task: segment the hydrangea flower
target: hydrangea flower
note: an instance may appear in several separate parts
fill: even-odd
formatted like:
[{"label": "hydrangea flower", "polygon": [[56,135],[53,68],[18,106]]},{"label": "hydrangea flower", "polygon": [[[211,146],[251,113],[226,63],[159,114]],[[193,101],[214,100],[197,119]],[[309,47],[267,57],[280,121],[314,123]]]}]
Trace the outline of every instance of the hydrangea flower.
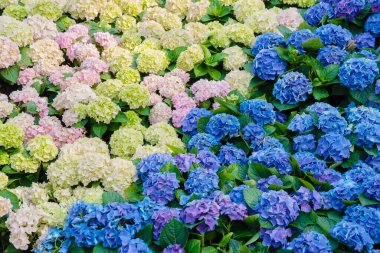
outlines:
[{"label": "hydrangea flower", "polygon": [[304,113],[300,114],[298,114],[293,117],[288,126],[288,129],[294,132],[302,133],[313,129],[314,128],[313,119],[312,115]]},{"label": "hydrangea flower", "polygon": [[355,182],[360,185],[361,185],[369,178],[371,178],[377,174],[377,171],[372,167],[363,162],[359,162],[356,164],[349,170],[343,174],[343,178],[349,180],[351,180]]},{"label": "hydrangea flower", "polygon": [[147,225],[152,223],[152,217],[153,213],[159,210],[164,209],[164,206],[152,200],[148,197],[145,197],[144,199],[136,203],[135,206],[137,207],[139,214],[140,219],[141,217],[142,223],[142,227],[144,227]]},{"label": "hydrangea flower", "polygon": [[278,139],[273,137],[268,136],[263,139],[261,144],[257,147],[255,151],[269,149],[277,148],[280,149],[284,149],[283,145],[282,144]]},{"label": "hydrangea flower", "polygon": [[245,205],[241,204],[237,204],[231,201],[230,197],[222,192],[220,191],[215,191],[213,194],[213,198],[215,202],[219,205],[220,209],[220,215],[224,215],[228,216],[231,221],[240,221],[244,220],[245,217],[247,217],[247,209]]},{"label": "hydrangea flower", "polygon": [[296,104],[303,101],[307,100],[307,95],[312,93],[312,84],[306,76],[301,73],[297,72],[289,72],[284,75],[275,83],[272,94],[283,104],[285,103],[290,104]]},{"label": "hydrangea flower", "polygon": [[349,20],[353,19],[365,8],[366,2],[365,0],[341,0],[334,4],[333,9],[335,17],[340,18],[345,18]]},{"label": "hydrangea flower", "polygon": [[222,164],[230,165],[233,164],[245,164],[247,161],[246,152],[245,154],[244,150],[238,148],[232,144],[227,143],[226,145],[221,146],[218,156],[219,160]]},{"label": "hydrangea flower", "polygon": [[332,159],[336,162],[342,161],[344,159],[349,157],[350,153],[350,149],[352,145],[348,139],[347,139],[343,136],[339,134],[331,133],[330,133],[321,137],[318,141],[318,143],[316,153],[317,154],[324,157],[324,160],[328,158]]},{"label": "hydrangea flower", "polygon": [[305,19],[308,24],[312,26],[316,26],[321,23],[322,20],[324,16],[329,14],[331,11],[331,7],[329,4],[324,2],[321,2],[307,9],[305,13]]},{"label": "hydrangea flower", "polygon": [[315,38],[317,38],[317,36],[312,33],[309,29],[304,29],[302,30],[297,30],[291,33],[287,40],[287,45],[289,46],[293,46],[298,50],[299,54],[303,54],[306,52],[303,48],[301,44],[307,40]]},{"label": "hydrangea flower", "polygon": [[371,177],[366,180],[363,184],[364,195],[369,198],[374,199],[378,201],[380,201],[380,174],[376,174],[378,175]]},{"label": "hydrangea flower", "polygon": [[257,124],[261,126],[274,123],[275,119],[275,114],[273,105],[262,99],[254,99],[250,100],[247,100],[241,103],[240,106],[240,112],[249,114],[255,121]]},{"label": "hydrangea flower", "polygon": [[186,252],[182,247],[180,244],[172,244],[174,245],[170,245],[163,250],[162,253],[186,253]]},{"label": "hydrangea flower", "polygon": [[143,253],[153,253],[149,248],[147,244],[142,240],[138,238],[136,239],[134,239],[128,240],[128,243],[119,248],[117,252],[120,253],[132,253],[136,252]]},{"label": "hydrangea flower", "polygon": [[317,102],[311,105],[306,108],[306,111],[308,111],[313,114],[313,113],[317,115],[319,117],[325,113],[329,112],[333,112],[339,114],[339,110],[335,107],[334,107],[329,104],[322,102]]},{"label": "hydrangea flower", "polygon": [[335,210],[341,211],[345,206],[343,202],[341,201],[346,200],[355,200],[359,197],[358,196],[362,191],[360,185],[359,185],[353,181],[349,180],[344,180],[342,179],[337,182],[333,183],[334,188],[327,192],[329,193],[323,197],[327,198],[332,208],[337,209]]},{"label": "hydrangea flower", "polygon": [[197,158],[197,162],[205,168],[205,169],[210,170],[215,172],[218,171],[221,166],[220,161],[219,161],[217,156],[212,152],[208,150],[200,150],[198,153]]},{"label": "hydrangea flower", "polygon": [[186,207],[183,214],[183,219],[185,223],[190,224],[200,221],[204,221],[198,225],[197,225],[196,229],[201,233],[205,233],[205,232],[214,230],[217,224],[219,216],[219,208],[220,208],[214,200],[204,199],[196,200],[189,203]]},{"label": "hydrangea flower", "polygon": [[257,181],[257,189],[261,190],[261,191],[265,192],[269,191],[269,189],[268,187],[273,184],[278,185],[284,186],[283,185],[283,181],[282,183],[281,179],[274,175],[272,175],[267,178],[262,178]]},{"label": "hydrangea flower", "polygon": [[318,119],[318,128],[320,129],[325,133],[330,133],[345,134],[347,131],[348,125],[346,120],[339,114],[332,112],[328,112],[321,115]]},{"label": "hydrangea flower", "polygon": [[380,35],[380,13],[374,13],[369,16],[366,21],[365,24],[364,28],[366,32],[368,32],[372,34],[376,37],[379,37]]},{"label": "hydrangea flower", "polygon": [[154,173],[149,175],[147,179],[143,183],[143,193],[154,201],[158,203],[166,204],[174,199],[174,192],[179,186],[179,182],[176,177],[176,173]]},{"label": "hydrangea flower", "polygon": [[181,171],[182,172],[188,172],[192,164],[197,162],[196,156],[193,154],[180,154],[175,157],[175,161],[174,163]]},{"label": "hydrangea flower", "polygon": [[339,79],[343,85],[352,90],[358,90],[362,91],[363,90],[374,82],[377,75],[379,75],[379,70],[375,61],[369,59],[361,58],[351,58],[344,63],[340,68],[339,73]]},{"label": "hydrangea flower", "polygon": [[297,152],[294,156],[294,157],[297,161],[300,167],[301,171],[311,173],[315,175],[321,174],[327,167],[326,162],[315,157],[313,153],[307,152]]},{"label": "hydrangea flower", "polygon": [[325,170],[319,174],[315,174],[315,178],[318,180],[322,182],[327,182],[331,184],[332,184],[339,181],[342,177],[341,173],[335,170],[331,169],[327,169]]},{"label": "hydrangea flower", "polygon": [[280,35],[275,33],[269,32],[258,36],[251,50],[251,52],[253,55],[257,55],[262,49],[267,49],[275,47],[285,47],[285,42],[284,38]]},{"label": "hydrangea flower", "polygon": [[298,151],[296,152],[309,151],[313,151],[315,148],[316,147],[315,138],[313,134],[308,134],[304,135],[301,135],[293,138],[293,150]]},{"label": "hydrangea flower", "polygon": [[162,230],[166,224],[172,220],[173,218],[179,219],[180,215],[180,210],[175,208],[163,208],[165,209],[158,210],[153,213],[152,217],[154,230],[153,231],[153,239],[158,240]]},{"label": "hydrangea flower", "polygon": [[219,178],[215,172],[207,170],[203,168],[196,168],[198,169],[191,170],[189,174],[188,179],[185,181],[184,186],[185,190],[191,194],[195,194],[201,197],[209,197],[210,195],[214,190],[219,188],[218,184],[219,182]]},{"label": "hydrangea flower", "polygon": [[271,49],[264,49],[262,50],[258,53],[253,61],[253,65],[252,70],[253,74],[258,76],[260,79],[267,80],[275,80],[275,78],[285,72],[287,67],[287,63],[282,60],[278,55],[275,49],[273,48],[269,48]]},{"label": "hydrangea flower", "polygon": [[198,148],[198,150],[207,149],[219,144],[219,140],[214,136],[210,134],[204,133],[198,133],[191,137],[191,138],[188,143],[188,150],[190,150],[194,148]]},{"label": "hydrangea flower", "polygon": [[351,222],[345,221],[341,221],[334,226],[330,232],[331,236],[336,239],[350,247],[354,247],[355,250],[360,251],[364,249],[370,252],[373,247],[374,242],[369,235],[361,225]]},{"label": "hydrangea flower", "polygon": [[155,173],[159,171],[163,166],[170,162],[172,162],[172,157],[170,154],[164,153],[154,153],[144,158],[138,163],[137,167],[139,175],[144,179],[147,176],[151,173]]},{"label": "hydrangea flower", "polygon": [[307,232],[303,233],[294,239],[293,240],[290,244],[288,248],[292,250],[296,253],[308,252],[311,253],[318,253],[322,252],[325,253],[329,253],[333,252],[329,241],[326,237],[325,235],[318,233],[314,231],[309,231],[311,232]]},{"label": "hydrangea flower", "polygon": [[269,168],[275,167],[281,175],[282,174],[290,174],[292,171],[292,167],[290,163],[290,157],[289,153],[288,153],[282,149],[276,148],[272,149],[269,149],[261,150],[252,153],[251,158],[250,156],[251,161],[259,163]]},{"label": "hydrangea flower", "polygon": [[325,66],[327,66],[331,64],[338,64],[340,65],[345,59],[348,55],[348,52],[336,46],[328,46],[321,48],[318,52],[317,59]]},{"label": "hydrangea flower", "polygon": [[300,209],[299,208],[296,201],[291,197],[283,190],[278,191],[274,191],[270,190],[271,191],[265,192],[262,194],[256,207],[255,207],[259,214],[261,219],[265,220],[269,220],[273,226],[287,226],[298,217]]},{"label": "hydrangea flower", "polygon": [[375,48],[376,41],[375,37],[370,34],[371,33],[363,33],[356,35],[354,39],[355,39],[356,48],[358,49],[369,48]]},{"label": "hydrangea flower", "polygon": [[248,125],[243,128],[242,133],[243,131],[243,136],[245,140],[250,146],[250,147],[254,149],[260,145],[264,138],[266,134],[265,130],[260,126],[254,123],[249,123]]},{"label": "hydrangea flower", "polygon": [[357,134],[358,138],[357,144],[361,146],[366,146],[364,147],[372,148],[377,145],[380,144],[380,125],[378,124],[373,124],[366,122],[362,123],[357,124],[355,127],[353,132]]},{"label": "hydrangea flower", "polygon": [[225,137],[236,137],[240,128],[240,124],[238,119],[234,116],[230,115],[231,114],[221,113],[223,114],[218,114],[211,117],[206,126],[206,133],[211,134],[217,138],[219,139],[223,139]]},{"label": "hydrangea flower", "polygon": [[183,132],[188,134],[193,135],[197,133],[197,124],[200,118],[207,117],[211,117],[213,114],[209,111],[203,108],[193,108],[185,117],[182,122],[182,128]]},{"label": "hydrangea flower", "polygon": [[230,191],[229,195],[231,200],[235,203],[240,204],[247,205],[244,198],[244,189],[249,188],[249,186],[243,184],[235,187]]},{"label": "hydrangea flower", "polygon": [[291,230],[289,228],[285,228],[281,226],[278,226],[277,228],[271,229],[260,228],[260,235],[263,239],[263,244],[264,246],[278,248],[286,246],[288,242],[287,241],[288,237],[292,236]]},{"label": "hydrangea flower", "polygon": [[333,24],[326,24],[316,29],[315,34],[315,35],[319,36],[325,46],[330,45],[334,45],[344,49],[349,41],[352,40],[352,35],[350,31],[340,26]]},{"label": "hydrangea flower", "polygon": [[312,210],[316,211],[322,207],[321,202],[321,198],[320,194],[316,191],[312,191],[305,187],[301,186],[296,193],[294,197],[300,207],[300,210],[304,212],[308,213]]}]

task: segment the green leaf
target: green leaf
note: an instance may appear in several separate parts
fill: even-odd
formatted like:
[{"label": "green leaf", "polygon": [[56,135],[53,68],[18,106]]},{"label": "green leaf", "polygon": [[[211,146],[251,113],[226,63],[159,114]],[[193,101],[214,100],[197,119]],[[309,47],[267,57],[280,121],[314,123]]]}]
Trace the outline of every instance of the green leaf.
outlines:
[{"label": "green leaf", "polygon": [[141,189],[136,184],[132,184],[124,191],[126,200],[128,200],[130,202],[136,202],[142,199],[142,195],[138,193],[141,193]]},{"label": "green leaf", "polygon": [[277,28],[280,32],[285,38],[291,35],[289,34],[292,34],[292,29],[291,31],[288,27],[280,25],[281,26],[277,26]]},{"label": "green leaf", "polygon": [[201,248],[201,244],[200,240],[194,239],[192,239],[188,241],[185,246],[185,249],[187,253],[200,253],[201,251],[200,246]]},{"label": "green leaf", "polygon": [[128,122],[128,119],[124,112],[120,111],[112,121],[113,122],[125,123]]},{"label": "green leaf", "polygon": [[71,245],[68,252],[73,253],[86,253],[84,248],[78,247],[75,243],[71,243]]},{"label": "green leaf", "polygon": [[12,84],[15,84],[17,81],[19,75],[20,69],[20,68],[17,64],[8,68],[2,69],[0,71],[0,77],[6,81]]},{"label": "green leaf", "polygon": [[315,223],[311,217],[312,216],[308,213],[301,212],[295,221],[290,224],[292,226],[300,229],[304,229],[307,226],[311,225],[315,225]]},{"label": "green leaf", "polygon": [[153,224],[149,224],[139,231],[136,236],[144,241],[149,245],[152,241],[153,235]]},{"label": "green leaf", "polygon": [[330,219],[326,217],[318,217],[317,219],[317,223],[323,230],[325,234],[325,235],[329,235],[329,233],[332,228],[337,222],[334,220]]},{"label": "green leaf", "polygon": [[337,64],[332,64],[325,67],[325,79],[328,83],[329,82],[333,80],[338,76],[339,70],[339,65]]},{"label": "green leaf", "polygon": [[99,244],[98,244],[93,248],[92,253],[116,253],[117,251],[117,249],[112,249],[103,247],[103,245]]},{"label": "green leaf", "polygon": [[31,58],[28,54],[28,52],[27,54],[28,48],[26,47],[24,47],[20,49],[21,59],[18,63],[18,65],[22,66],[23,67],[28,67],[33,65],[32,59]]},{"label": "green leaf", "polygon": [[26,104],[26,109],[28,113],[36,115],[34,114],[38,114],[37,107],[35,103],[31,101],[28,101]]},{"label": "green leaf", "polygon": [[368,87],[362,91],[356,90],[349,90],[350,95],[357,101],[363,104],[365,104],[368,100],[369,99],[369,95],[372,93],[371,88],[372,87]]},{"label": "green leaf", "polygon": [[372,156],[377,156],[379,152],[378,151],[376,148],[368,148],[364,146],[363,148],[367,154],[368,154]]},{"label": "green leaf", "polygon": [[251,240],[248,240],[245,244],[245,245],[249,245],[257,241],[260,237],[260,232],[257,232],[254,236],[249,239]]},{"label": "green leaf", "polygon": [[344,168],[349,168],[351,167],[359,161],[360,157],[360,153],[358,152],[353,152],[349,155],[351,156],[340,165]]},{"label": "green leaf", "polygon": [[101,138],[107,130],[107,125],[103,123],[95,123],[92,127],[91,129],[94,136]]},{"label": "green leaf", "polygon": [[220,61],[221,61],[228,55],[225,53],[219,53],[215,54],[210,57],[205,59],[205,63],[206,65],[214,67],[218,65]]},{"label": "green leaf", "polygon": [[312,93],[314,98],[319,101],[319,100],[329,97],[329,95],[328,91],[324,88],[317,87],[313,89]]},{"label": "green leaf", "polygon": [[78,122],[73,125],[74,128],[80,128],[86,125],[88,121],[88,119],[84,119]]},{"label": "green leaf", "polygon": [[359,196],[359,200],[361,204],[361,205],[365,206],[374,205],[379,205],[380,203],[379,201],[366,198],[363,194],[360,194]]},{"label": "green leaf", "polygon": [[273,100],[272,103],[279,111],[284,111],[288,110],[293,109],[299,106],[298,104],[283,104],[279,101],[277,100]]},{"label": "green leaf", "polygon": [[320,38],[318,37],[319,38],[315,38],[309,39],[307,40],[302,43],[302,47],[306,50],[318,50],[324,46]]},{"label": "green leaf", "polygon": [[242,115],[238,109],[235,105],[222,99],[222,98],[217,97],[213,99],[215,100],[214,101],[218,103],[223,107],[229,110],[234,114],[238,116]]},{"label": "green leaf", "polygon": [[258,228],[259,224],[259,215],[257,214],[253,215],[252,215],[245,218],[244,221],[246,224],[254,228]]},{"label": "green leaf", "polygon": [[228,244],[230,240],[233,235],[233,232],[231,232],[227,234],[223,236],[223,237],[219,243],[219,247],[224,247]]},{"label": "green leaf", "polygon": [[104,73],[100,75],[100,76],[102,80],[107,80],[112,79],[112,76],[108,73]]},{"label": "green leaf", "polygon": [[239,122],[241,126],[241,130],[243,128],[250,123],[254,121],[253,120],[250,116],[250,115],[245,113],[243,114],[242,115],[238,117]]},{"label": "green leaf", "polygon": [[0,191],[0,196],[5,198],[9,199],[12,205],[14,210],[18,209],[19,207],[19,200],[17,196],[11,192],[5,189]]},{"label": "green leaf", "polygon": [[204,64],[199,64],[194,67],[194,71],[195,77],[199,77],[203,76],[207,74],[207,66]]},{"label": "green leaf", "polygon": [[206,130],[207,123],[208,123],[211,117],[209,116],[205,117],[203,117],[198,120],[197,125],[197,131],[200,133],[204,133]]},{"label": "green leaf", "polygon": [[144,107],[146,108],[141,108],[134,110],[140,115],[145,116],[149,116],[150,114],[150,108],[148,107]]},{"label": "green leaf", "polygon": [[221,80],[222,76],[221,72],[219,70],[209,67],[207,69],[208,74],[215,80]]},{"label": "green leaf", "polygon": [[283,60],[287,62],[291,61],[290,60],[290,58],[288,50],[284,48],[280,47],[274,47],[279,57]]},{"label": "green leaf", "polygon": [[163,247],[167,247],[169,245],[174,244],[178,244],[185,245],[187,241],[189,234],[189,232],[187,228],[181,222],[176,219],[173,219],[163,227],[159,240],[161,246]]},{"label": "green leaf", "polygon": [[244,199],[250,208],[251,207],[253,210],[257,204],[258,203],[260,198],[262,194],[262,191],[259,190],[254,188],[247,188],[243,190]]},{"label": "green leaf", "polygon": [[208,247],[204,247],[201,252],[204,253],[218,253],[218,250],[211,246],[206,246]]},{"label": "green leaf", "polygon": [[124,203],[125,201],[124,199],[119,193],[115,192],[103,192],[102,197],[102,201],[104,206],[105,205],[109,203]]},{"label": "green leaf", "polygon": [[167,51],[167,54],[170,61],[173,62],[177,61],[178,58],[181,53],[187,49],[186,47],[178,47],[173,50],[171,50]]}]

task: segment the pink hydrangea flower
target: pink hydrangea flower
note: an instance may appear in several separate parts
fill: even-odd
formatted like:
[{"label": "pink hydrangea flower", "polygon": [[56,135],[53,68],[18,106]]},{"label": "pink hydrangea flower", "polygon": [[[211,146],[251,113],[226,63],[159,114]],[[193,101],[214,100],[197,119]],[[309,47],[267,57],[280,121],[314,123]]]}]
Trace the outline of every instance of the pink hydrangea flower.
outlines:
[{"label": "pink hydrangea flower", "polygon": [[117,46],[119,43],[118,39],[114,36],[109,33],[105,32],[97,32],[94,34],[94,38],[97,43],[101,46],[106,49],[115,46]]},{"label": "pink hydrangea flower", "polygon": [[96,73],[101,73],[108,72],[108,64],[103,61],[103,60],[93,57],[88,57],[90,58],[86,58],[81,64],[80,68],[83,69],[88,69],[98,72]]},{"label": "pink hydrangea flower", "polygon": [[300,24],[304,22],[303,18],[302,17],[298,11],[297,8],[291,7],[292,8],[285,9],[280,11],[277,15],[277,20],[279,24],[287,27],[293,30],[297,29],[300,25]]},{"label": "pink hydrangea flower", "polygon": [[52,73],[49,77],[49,81],[55,85],[56,85],[60,86],[61,90],[63,90],[75,83],[77,83],[77,80],[73,78],[74,70],[72,67],[66,65],[62,65]]},{"label": "pink hydrangea flower", "polygon": [[172,71],[165,74],[165,77],[175,76],[180,78],[184,84],[188,83],[190,79],[190,74],[181,69],[176,69],[172,70]]},{"label": "pink hydrangea flower", "polygon": [[158,103],[154,106],[153,107],[150,113],[149,118],[150,123],[153,124],[161,122],[168,122],[171,117],[172,111],[170,107],[166,104],[162,102],[161,102],[159,103]]},{"label": "pink hydrangea flower", "polygon": [[182,92],[184,93],[180,93],[173,96],[172,99],[173,106],[177,109],[186,108],[192,108],[196,107],[196,104],[194,100],[188,96],[186,92]]},{"label": "pink hydrangea flower", "polygon": [[93,44],[75,43],[67,48],[67,52],[66,53],[68,57],[71,61],[78,60],[82,62],[83,61],[87,58],[92,57],[99,58],[100,56],[99,52],[95,45]]},{"label": "pink hydrangea flower", "polygon": [[194,100],[198,103],[205,101],[211,98],[218,97],[226,96],[231,90],[228,83],[225,81],[210,81],[205,79],[201,79],[193,84],[190,88],[190,90],[194,95]]},{"label": "pink hydrangea flower", "polygon": [[37,74],[33,68],[28,68],[21,71],[20,70],[19,76],[17,82],[20,85],[26,86],[30,86],[32,83],[33,79],[37,77]]},{"label": "pink hydrangea flower", "polygon": [[75,74],[74,72],[73,78],[74,78],[80,83],[85,84],[90,86],[94,86],[93,85],[101,82],[101,78],[99,73],[94,70],[90,69],[83,69],[79,71],[78,70]]},{"label": "pink hydrangea flower", "polygon": [[152,93],[150,94],[149,105],[152,106],[162,101],[164,99],[161,96],[155,93]]}]

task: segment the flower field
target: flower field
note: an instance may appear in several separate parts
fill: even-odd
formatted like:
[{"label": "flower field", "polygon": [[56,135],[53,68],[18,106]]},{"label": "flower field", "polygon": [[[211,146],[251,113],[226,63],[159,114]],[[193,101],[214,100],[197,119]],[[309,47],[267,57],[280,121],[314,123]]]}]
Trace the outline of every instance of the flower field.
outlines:
[{"label": "flower field", "polygon": [[281,253],[380,252],[380,0],[48,0],[0,0],[0,252],[9,253],[33,252],[42,253]]}]

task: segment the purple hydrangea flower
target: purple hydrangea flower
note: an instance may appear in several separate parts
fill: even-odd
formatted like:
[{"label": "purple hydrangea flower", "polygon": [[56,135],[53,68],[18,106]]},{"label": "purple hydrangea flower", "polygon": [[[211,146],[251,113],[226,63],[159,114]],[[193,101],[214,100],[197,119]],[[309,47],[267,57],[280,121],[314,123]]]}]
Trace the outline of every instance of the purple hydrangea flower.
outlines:
[{"label": "purple hydrangea flower", "polygon": [[175,198],[174,192],[179,186],[179,182],[177,178],[175,173],[153,173],[155,174],[150,174],[147,178],[143,183],[143,193],[157,203],[166,204]]},{"label": "purple hydrangea flower", "polygon": [[262,99],[254,99],[250,100],[247,100],[240,104],[240,112],[249,114],[255,121],[259,126],[262,126],[268,124],[273,124],[275,120],[275,114],[273,105]]},{"label": "purple hydrangea flower", "polygon": [[265,220],[269,220],[273,226],[287,226],[298,217],[300,211],[296,201],[291,197],[283,190],[278,191],[274,191],[270,190],[271,191],[265,192],[261,195],[258,205],[256,207],[261,219]]},{"label": "purple hydrangea flower", "polygon": [[293,139],[293,149],[298,152],[305,151],[310,151],[314,150],[316,146],[314,134],[306,134],[306,135],[302,135],[298,136]]},{"label": "purple hydrangea flower", "polygon": [[345,18],[349,20],[353,19],[365,8],[366,2],[365,0],[341,0],[333,6],[334,13],[335,17],[340,18]]},{"label": "purple hydrangea flower", "polygon": [[330,12],[331,14],[331,6],[327,3],[325,3],[321,2],[307,9],[307,10],[305,13],[305,19],[308,24],[312,26],[316,26],[320,24],[324,16],[329,14]]},{"label": "purple hydrangea flower", "polygon": [[244,139],[245,139],[252,149],[254,149],[261,144],[266,134],[265,130],[260,126],[254,123],[249,123],[248,125],[243,128],[243,131],[242,129]]},{"label": "purple hydrangea flower", "polygon": [[185,117],[182,122],[182,128],[183,132],[188,134],[193,135],[197,133],[197,124],[200,118],[207,117],[211,117],[213,114],[209,111],[203,108],[193,108]]},{"label": "purple hydrangea flower", "polygon": [[379,75],[379,70],[375,61],[369,59],[363,58],[351,58],[344,63],[340,68],[339,73],[339,79],[341,82],[341,84],[352,90],[358,90],[362,91],[363,90],[374,82],[377,75]]},{"label": "purple hydrangea flower", "polygon": [[153,253],[149,248],[144,241],[138,238],[136,239],[131,239],[127,245],[123,246],[118,249],[118,253]]},{"label": "purple hydrangea flower", "polygon": [[187,204],[187,206],[184,211],[183,215],[183,219],[186,224],[191,224],[202,221],[196,228],[201,233],[205,233],[205,232],[214,230],[217,224],[219,216],[219,211],[220,207],[214,200],[206,199],[201,199],[199,200],[195,200]]},{"label": "purple hydrangea flower", "polygon": [[368,32],[372,34],[376,37],[379,37],[380,35],[380,13],[374,13],[369,16],[366,21],[365,24],[364,28],[366,32]]},{"label": "purple hydrangea flower", "polygon": [[180,244],[172,244],[174,245],[170,245],[163,250],[162,253],[186,253],[186,252],[182,247]]},{"label": "purple hydrangea flower", "polygon": [[334,226],[330,233],[332,237],[336,239],[350,247],[354,247],[354,250],[361,251],[365,248],[369,253],[373,247],[374,242],[369,235],[361,225],[351,222],[345,221],[341,221]]},{"label": "purple hydrangea flower", "polygon": [[242,204],[246,206],[248,206],[247,205],[244,198],[244,189],[249,188],[247,185],[241,185],[234,187],[229,194],[230,198],[233,202],[238,204]]},{"label": "purple hydrangea flower", "polygon": [[380,201],[380,174],[376,174],[378,175],[369,178],[363,183],[364,195],[369,198],[372,199],[376,199],[374,200]]},{"label": "purple hydrangea flower", "polygon": [[301,211],[308,213],[312,210],[316,211],[322,207],[321,202],[321,198],[320,194],[316,191],[312,191],[302,186],[301,186],[296,193],[294,197],[300,207]]},{"label": "purple hydrangea flower", "polygon": [[348,126],[347,121],[339,114],[332,112],[327,112],[323,114],[318,118],[318,128],[322,130],[325,134],[329,133],[344,134],[347,132]]},{"label": "purple hydrangea flower", "polygon": [[190,150],[194,148],[198,148],[198,150],[207,149],[219,144],[219,140],[214,136],[210,134],[204,133],[198,133],[191,137],[191,138],[188,143],[188,150]]},{"label": "purple hydrangea flower", "polygon": [[284,123],[286,122],[288,118],[287,115],[278,111],[277,112],[276,110],[275,115],[276,113],[275,120],[280,123]]},{"label": "purple hydrangea flower", "polygon": [[279,185],[283,186],[283,181],[282,183],[281,179],[274,175],[272,175],[267,178],[262,178],[257,181],[257,189],[261,190],[261,191],[265,192],[269,191],[269,189],[268,187],[273,184],[275,185]]},{"label": "purple hydrangea flower", "polygon": [[370,236],[372,240],[376,243],[380,243],[380,211],[374,208],[370,207],[366,207],[359,205],[353,205],[355,206],[350,206],[346,209],[344,218],[342,219],[345,221],[356,223],[362,226]]},{"label": "purple hydrangea flower", "polygon": [[219,178],[217,174],[213,171],[207,170],[203,168],[196,168],[198,169],[191,170],[189,174],[188,178],[184,184],[185,190],[191,194],[195,194],[201,197],[209,197],[212,192],[216,189],[218,189]]},{"label": "purple hydrangea flower", "polygon": [[294,132],[302,133],[313,129],[314,127],[313,121],[313,117],[309,114],[303,113],[302,114],[298,114],[293,117],[290,122],[288,126],[288,129]]},{"label": "purple hydrangea flower", "polygon": [[270,149],[260,150],[252,153],[251,158],[250,156],[251,161],[262,164],[263,165],[269,168],[274,167],[277,169],[280,174],[290,174],[292,171],[292,167],[290,163],[290,157],[289,153],[288,153],[282,149],[274,148],[276,149]]},{"label": "purple hydrangea flower", "polygon": [[242,150],[231,144],[227,143],[226,145],[221,146],[218,157],[220,162],[223,164],[229,165],[234,164],[245,164],[247,161],[246,153]]},{"label": "purple hydrangea flower", "polygon": [[315,174],[315,178],[320,181],[323,182],[327,182],[331,184],[332,184],[340,180],[342,177],[341,173],[332,169],[327,169],[318,174]]},{"label": "purple hydrangea flower", "polygon": [[301,171],[306,172],[312,173],[313,175],[317,175],[323,173],[323,171],[327,169],[327,166],[325,161],[319,159],[309,152],[297,152],[294,156],[294,157],[297,161],[300,167]]},{"label": "purple hydrangea flower", "polygon": [[162,167],[168,163],[173,161],[172,157],[170,154],[164,153],[156,153],[149,155],[146,157],[141,159],[137,166],[138,172],[142,179],[144,180],[150,173],[154,173],[159,172],[159,171]]},{"label": "purple hydrangea flower", "polygon": [[308,232],[303,233],[297,237],[290,243],[289,248],[290,249],[294,251],[292,252],[299,253],[307,252],[310,253],[329,253],[333,252],[329,241],[325,236],[325,235],[312,231]]},{"label": "purple hydrangea flower", "polygon": [[292,34],[288,37],[287,44],[289,46],[293,46],[298,50],[299,54],[303,54],[306,52],[302,46],[302,43],[310,39],[317,38],[317,36],[312,33],[309,29],[304,29],[302,30],[297,30],[291,33]]},{"label": "purple hydrangea flower", "polygon": [[220,191],[216,191],[215,193],[214,191],[213,197],[214,201],[219,205],[220,209],[220,214],[228,216],[231,221],[240,221],[244,220],[245,217],[247,217],[247,209],[245,205],[239,204],[232,202],[229,196]]},{"label": "purple hydrangea flower", "polygon": [[238,136],[239,128],[240,130],[240,125],[239,121],[236,117],[229,114],[223,113],[212,116],[206,126],[206,133],[210,134],[214,136],[218,139],[222,139],[225,137],[229,137],[229,138]]},{"label": "purple hydrangea flower", "polygon": [[338,114],[339,114],[339,110],[335,107],[334,107],[329,104],[322,102],[317,102],[307,107],[306,110],[313,114],[314,114],[318,117],[319,117],[324,114],[328,112],[332,112]]},{"label": "purple hydrangea flower", "polygon": [[174,163],[181,171],[182,172],[188,172],[192,164],[197,162],[196,156],[193,154],[180,154],[175,157],[175,161]]},{"label": "purple hydrangea flower", "polygon": [[219,161],[217,156],[212,152],[208,150],[202,150],[198,152],[197,159],[198,163],[202,165],[205,169],[210,170],[215,172],[218,171],[221,166],[220,161]]},{"label": "purple hydrangea flower", "polygon": [[269,247],[278,248],[282,248],[287,245],[287,239],[292,236],[291,230],[288,228],[282,227],[280,226],[273,229],[269,229],[261,228],[260,231],[260,235],[263,239],[263,245]]},{"label": "purple hydrangea flower", "polygon": [[318,52],[317,59],[325,66],[327,66],[331,64],[337,64],[339,65],[344,62],[344,61],[348,55],[349,55],[347,51],[336,46],[328,46],[321,48]]},{"label": "purple hydrangea flower", "polygon": [[374,36],[373,36],[369,33],[363,33],[356,35],[354,39],[355,39],[356,47],[356,48],[360,49],[367,48],[375,48],[375,46],[376,40]]},{"label": "purple hydrangea flower", "polygon": [[369,0],[368,2],[372,3],[372,6],[371,11],[374,13],[380,12],[380,1],[376,0]]},{"label": "purple hydrangea flower", "polygon": [[264,49],[262,50],[258,53],[253,61],[253,65],[252,70],[253,74],[259,77],[260,79],[265,80],[275,80],[277,76],[278,76],[285,72],[287,67],[287,63],[281,59],[278,55],[276,50],[274,48],[270,48],[268,49]]},{"label": "purple hydrangea flower", "polygon": [[325,24],[327,25],[323,25],[316,29],[315,34],[315,35],[319,36],[325,46],[330,45],[334,45],[344,49],[349,41],[352,40],[352,35],[350,31],[340,26],[333,24]]},{"label": "purple hydrangea flower", "polygon": [[346,158],[350,157],[350,149],[352,145],[348,139],[346,139],[343,135],[332,133],[330,133],[323,136],[318,140],[318,144],[317,148],[316,153],[317,154],[324,157],[324,159],[328,159],[328,158],[332,159],[336,162],[339,162]]},{"label": "purple hydrangea flower", "polygon": [[268,32],[257,37],[257,38],[251,50],[251,52],[253,55],[257,55],[261,50],[276,47],[285,47],[285,41],[283,37],[275,33]]},{"label": "purple hydrangea flower", "polygon": [[303,101],[307,100],[307,95],[312,93],[312,84],[309,80],[304,74],[297,72],[288,72],[280,78],[276,82],[273,89],[273,96],[277,98],[282,104],[286,103],[287,104],[296,104]]},{"label": "purple hydrangea flower", "polygon": [[158,240],[162,230],[166,224],[170,222],[173,218],[179,219],[180,217],[180,210],[176,208],[163,208],[165,209],[158,210],[153,213],[152,217],[154,230],[153,231],[153,236],[154,240]]},{"label": "purple hydrangea flower", "polygon": [[139,216],[141,217],[142,221],[143,227],[147,225],[152,223],[152,216],[155,211],[159,210],[164,208],[164,206],[152,200],[148,197],[146,197],[141,201],[138,202],[134,205],[138,208]]}]

